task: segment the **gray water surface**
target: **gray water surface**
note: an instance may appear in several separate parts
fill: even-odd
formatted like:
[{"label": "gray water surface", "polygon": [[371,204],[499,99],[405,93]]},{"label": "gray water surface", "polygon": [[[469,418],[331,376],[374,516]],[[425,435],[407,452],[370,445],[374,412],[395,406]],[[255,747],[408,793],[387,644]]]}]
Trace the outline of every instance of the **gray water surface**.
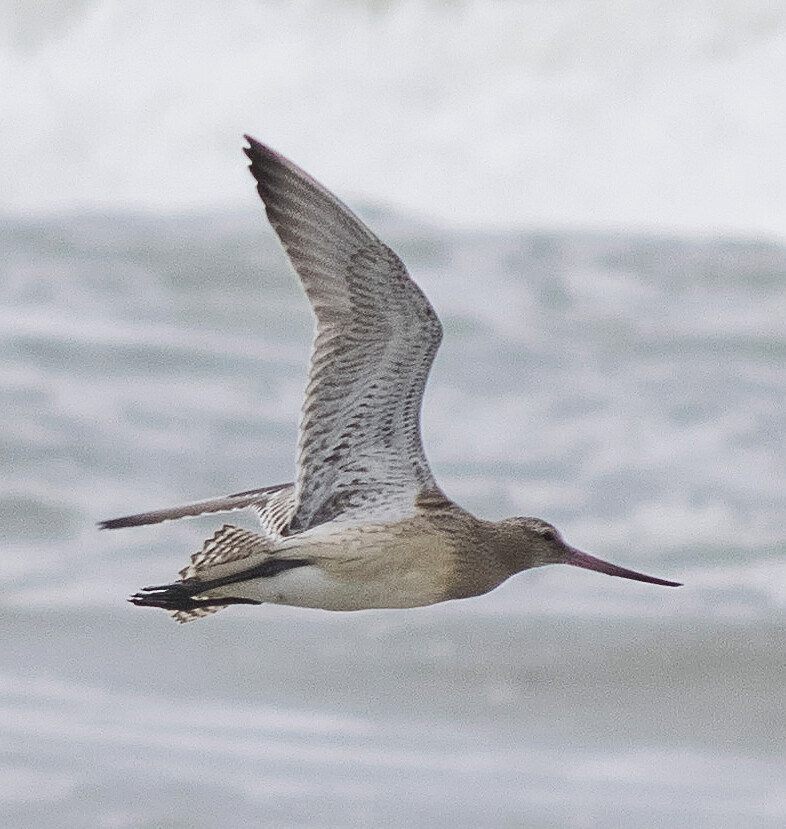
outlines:
[{"label": "gray water surface", "polygon": [[0,226],[0,544],[0,810],[4,825],[39,827],[427,826],[564,827],[781,827],[786,816],[783,714],[786,478],[786,249],[762,242],[524,232],[451,234],[377,211],[364,214],[402,256],[444,320],[446,336],[425,396],[424,441],[436,476],[449,495],[485,517],[532,513],[557,523],[571,543],[623,565],[687,583],[671,591],[557,566],[522,574],[483,598],[414,611],[339,614],[273,607],[231,609],[187,627],[123,602],[139,586],[170,580],[223,517],[99,534],[97,519],[292,479],[297,423],[312,330],[309,308],[256,204],[246,213],[153,217],[73,215],[44,220],[6,219]]}]

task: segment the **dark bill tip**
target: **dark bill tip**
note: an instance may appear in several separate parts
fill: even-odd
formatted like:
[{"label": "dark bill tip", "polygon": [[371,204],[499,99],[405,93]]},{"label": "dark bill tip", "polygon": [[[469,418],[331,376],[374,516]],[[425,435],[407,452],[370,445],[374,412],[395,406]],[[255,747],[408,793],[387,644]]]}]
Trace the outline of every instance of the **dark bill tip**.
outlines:
[{"label": "dark bill tip", "polygon": [[663,586],[676,587],[682,586],[682,583],[662,579],[624,568],[618,566],[578,550],[573,550],[571,556],[564,562],[570,565],[603,573],[609,575]]}]

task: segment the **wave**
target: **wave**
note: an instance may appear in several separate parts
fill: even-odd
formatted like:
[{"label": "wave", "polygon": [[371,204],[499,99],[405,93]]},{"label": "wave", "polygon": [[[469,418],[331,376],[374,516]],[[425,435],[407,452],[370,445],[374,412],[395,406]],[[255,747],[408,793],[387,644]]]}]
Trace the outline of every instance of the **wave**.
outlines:
[{"label": "wave", "polygon": [[0,209],[7,213],[119,208],[164,211],[245,204],[252,197],[240,150],[240,134],[250,132],[281,149],[344,194],[377,199],[450,224],[614,227],[782,236],[786,215],[782,194],[786,188],[786,122],[780,79],[786,75],[786,8],[775,0],[733,4],[692,0],[679,4],[567,1],[558,3],[410,0],[387,2],[232,0],[220,4],[113,0],[32,6],[5,1],[0,7],[1,110]]}]

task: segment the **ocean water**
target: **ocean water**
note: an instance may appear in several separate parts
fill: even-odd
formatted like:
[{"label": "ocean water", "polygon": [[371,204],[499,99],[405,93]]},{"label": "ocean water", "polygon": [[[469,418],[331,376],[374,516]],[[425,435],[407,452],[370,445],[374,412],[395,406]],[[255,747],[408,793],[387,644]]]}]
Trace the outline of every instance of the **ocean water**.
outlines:
[{"label": "ocean water", "polygon": [[[786,819],[785,617],[786,605],[786,267],[782,89],[786,19],[780,3],[600,3],[264,2],[123,4],[108,3],[0,4],[0,107],[0,735],[0,825],[27,827],[441,827],[781,829]],[[222,523],[222,516],[116,532],[97,532],[96,520],[291,479],[312,328],[309,307],[266,221],[239,149],[243,130],[279,147],[346,198],[401,255],[443,319],[446,335],[425,394],[424,440],[432,468],[448,495],[485,518],[533,514],[555,522],[572,544],[616,563],[686,583],[675,591],[558,566],[521,574],[487,596],[416,610],[338,614],[281,607],[233,608],[186,627],[124,601],[139,586],[168,580]]]},{"label": "ocean water", "polygon": [[307,304],[249,186],[248,211],[161,218],[127,214],[8,220],[3,225],[2,327],[2,635],[0,639],[0,803],[8,826],[172,827],[276,826],[777,827],[786,815],[785,719],[782,705],[786,593],[783,524],[786,249],[762,242],[520,232],[471,234],[445,231],[373,209],[362,212],[405,259],[443,318],[447,334],[427,391],[424,440],[437,477],[451,496],[482,515],[535,514],[555,521],[572,543],[616,562],[687,583],[672,591],[557,566],[522,574],[485,597],[421,610],[340,614],[275,607],[233,609],[186,627],[123,602],[131,590],[171,578],[222,517],[116,532],[97,532],[95,520],[292,478],[296,428],[312,326]]}]

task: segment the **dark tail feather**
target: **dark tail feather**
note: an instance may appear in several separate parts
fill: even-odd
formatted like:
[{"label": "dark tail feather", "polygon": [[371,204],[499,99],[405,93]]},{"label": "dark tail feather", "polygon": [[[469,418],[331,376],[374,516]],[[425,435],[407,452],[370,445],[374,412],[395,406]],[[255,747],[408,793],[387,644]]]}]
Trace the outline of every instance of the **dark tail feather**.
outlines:
[{"label": "dark tail feather", "polygon": [[[260,604],[259,601],[237,597],[209,597],[211,591],[233,584],[259,578],[270,578],[290,569],[311,565],[312,561],[308,559],[281,559],[271,556],[244,570],[212,579],[188,578],[170,584],[146,587],[130,597],[129,602],[140,607],[156,607],[169,611],[178,622],[187,622],[213,613],[228,605],[237,604]],[[242,539],[248,536],[255,540],[260,537],[234,527],[226,526],[204,545],[213,553],[222,547],[216,545],[217,540],[227,542],[231,552],[233,540]],[[225,559],[225,563],[234,559]]]},{"label": "dark tail feather", "polygon": [[233,598],[197,599],[193,596],[199,594],[194,591],[204,590],[204,585],[177,582],[169,585],[152,586],[144,588],[130,597],[128,601],[136,606],[160,608],[169,611],[178,622],[183,623],[200,618],[215,612],[231,604],[260,604],[256,601],[240,598]]},{"label": "dark tail feather", "polygon": [[227,512],[247,508],[263,500],[270,495],[293,484],[281,484],[194,503],[172,508],[168,508],[101,521],[98,525],[100,529],[116,529],[153,524],[169,520],[198,516],[203,514],[219,512]]}]

